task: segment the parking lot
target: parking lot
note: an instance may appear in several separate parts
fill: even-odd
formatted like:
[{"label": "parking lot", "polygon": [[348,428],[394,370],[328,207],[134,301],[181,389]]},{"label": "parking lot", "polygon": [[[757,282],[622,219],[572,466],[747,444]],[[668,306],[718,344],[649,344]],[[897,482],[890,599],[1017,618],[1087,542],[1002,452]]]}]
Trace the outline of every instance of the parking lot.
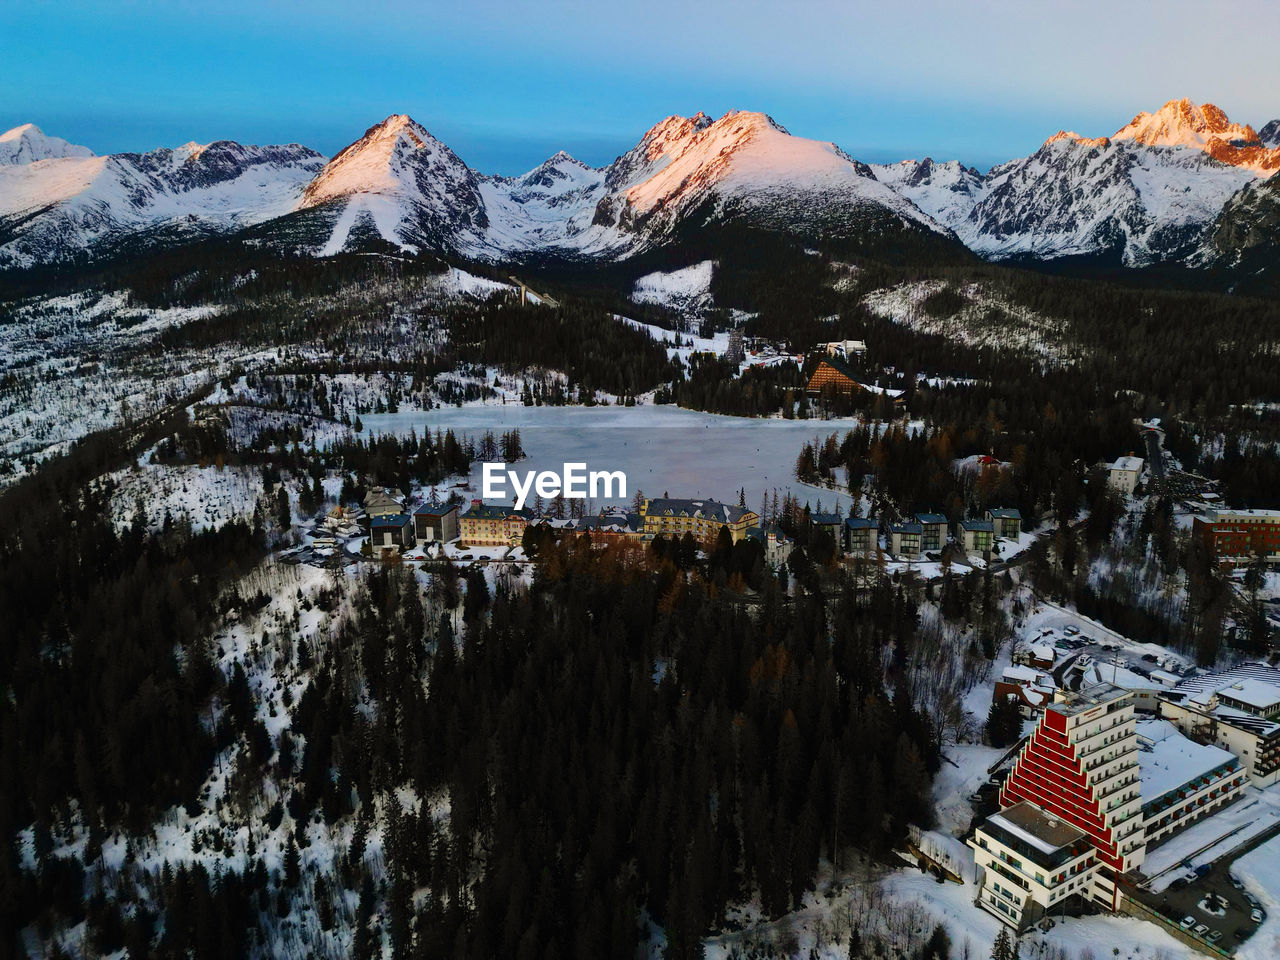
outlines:
[{"label": "parking lot", "polygon": [[1256,844],[1250,843],[1215,862],[1193,871],[1184,868],[1179,877],[1161,893],[1142,889],[1131,891],[1130,895],[1162,915],[1189,935],[1230,954],[1255,933],[1265,916],[1258,900],[1231,875],[1230,865]]},{"label": "parking lot", "polygon": [[1104,680],[1130,687],[1167,687],[1193,672],[1192,666],[1178,656],[1162,648],[1147,644],[1139,644],[1110,635],[1094,636],[1095,631],[1069,624],[1061,627],[1042,628],[1037,634],[1026,638],[1023,643],[1052,646],[1057,662],[1052,672],[1056,683],[1066,689],[1077,689],[1086,681]]}]

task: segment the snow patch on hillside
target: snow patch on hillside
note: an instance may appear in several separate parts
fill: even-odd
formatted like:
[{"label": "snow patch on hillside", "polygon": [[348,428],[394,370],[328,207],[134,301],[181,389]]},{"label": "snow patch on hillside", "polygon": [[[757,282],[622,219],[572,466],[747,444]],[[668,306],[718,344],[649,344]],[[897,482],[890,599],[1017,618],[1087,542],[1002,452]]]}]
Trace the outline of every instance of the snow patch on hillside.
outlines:
[{"label": "snow patch on hillside", "polygon": [[931,296],[946,290],[946,281],[930,280],[908,283],[872,292],[862,299],[865,307],[876,315],[918,331],[954,339],[973,346],[1020,350],[1060,360],[1069,358],[1073,351],[1066,337],[1065,323],[994,295],[977,284],[971,284],[959,291],[966,303],[952,316],[937,316],[930,312],[925,302]]},{"label": "snow patch on hillside", "polygon": [[153,531],[160,529],[167,517],[194,530],[216,529],[233,520],[250,518],[263,488],[261,473],[247,468],[204,466],[167,466],[145,462],[135,467],[115,472],[109,477],[117,486],[111,505],[112,518],[120,530],[134,521],[140,503],[144,509],[148,528]]},{"label": "snow patch on hillside", "polygon": [[697,312],[711,303],[710,287],[716,262],[712,260],[705,260],[686,267],[667,272],[658,271],[639,277],[635,282],[631,299],[637,303],[664,305],[687,312]]}]

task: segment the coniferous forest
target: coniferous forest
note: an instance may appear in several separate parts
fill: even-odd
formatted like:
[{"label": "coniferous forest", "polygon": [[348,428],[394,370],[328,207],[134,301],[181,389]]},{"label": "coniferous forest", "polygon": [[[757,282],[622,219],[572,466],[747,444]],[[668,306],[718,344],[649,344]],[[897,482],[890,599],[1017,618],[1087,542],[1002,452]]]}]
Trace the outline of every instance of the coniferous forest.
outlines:
[{"label": "coniferous forest", "polygon": [[[74,370],[180,370],[149,414],[122,407],[110,426],[8,463],[0,504],[0,776],[1,926],[38,954],[99,956],[610,957],[699,957],[706,940],[793,916],[830,877],[883,873],[939,816],[933,784],[957,744],[1007,747],[1021,736],[1017,712],[1001,702],[966,721],[959,700],[997,669],[1030,602],[1063,603],[1134,640],[1162,644],[1205,666],[1271,649],[1254,571],[1241,598],[1176,520],[1174,495],[1158,488],[1131,504],[1109,491],[1101,464],[1144,446],[1143,423],[1160,422],[1166,450],[1234,505],[1277,507],[1277,432],[1271,358],[1247,345],[1280,329],[1273,303],[1196,293],[1126,288],[905,252],[894,264],[731,231],[717,239],[711,306],[695,317],[629,301],[630,278],[528,264],[528,275],[557,305],[522,304],[512,289],[488,299],[440,294],[455,265],[433,256],[283,259],[234,242],[198,244],[93,267],[51,269],[5,289],[3,323],[23,330],[33,289],[124,299],[119,335]],[[444,486],[466,507],[465,477],[477,461],[519,462],[539,440],[516,430],[373,432],[366,418],[475,402],[517,406],[666,404],[727,415],[812,420],[794,460],[795,489],[758,511],[794,548],[784,563],[767,562],[762,540],[594,542],[549,524],[529,528],[519,569],[448,559],[295,566],[299,527],[381,485],[402,493]],[[957,567],[946,550],[931,581],[888,566],[881,548],[854,560],[812,519],[833,494],[886,524],[924,510],[958,521],[997,506],[1017,508],[1036,541],[1001,570]],[[226,522],[203,524],[122,492],[167,471],[237,476],[249,492]],[[890,944],[883,923],[847,924],[838,938],[852,956],[941,960],[956,955],[937,921],[920,918]],[[849,361],[865,392],[807,396],[806,374],[821,343],[863,339],[867,353]],[[736,328],[778,361],[749,366],[699,347]],[[979,335],[1030,313],[1047,331],[1035,350],[988,342]],[[872,311],[869,297],[923,283],[930,291],[897,320]],[[42,367],[6,372],[0,394],[16,403],[38,390]],[[151,311],[190,311],[130,341]],[[496,268],[462,264],[492,284],[505,278]],[[857,426],[827,429],[825,417],[858,417]],[[796,955],[772,940],[757,956]],[[80,322],[59,303],[52,324]]]},{"label": "coniferous forest", "polygon": [[[17,624],[0,679],[7,693],[0,756],[5,783],[0,825],[33,845],[35,870],[19,844],[7,851],[0,880],[6,927],[84,923],[95,949],[171,957],[223,957],[261,949],[271,914],[312,909],[325,925],[351,912],[354,956],[374,956],[382,935],[395,956],[624,956],[650,935],[644,917],[665,929],[670,956],[698,956],[701,938],[724,921],[726,906],[757,894],[768,913],[786,913],[811,888],[818,860],[853,848],[878,856],[932,814],[928,786],[939,761],[938,730],[915,706],[906,664],[918,632],[915,601],[885,580],[870,591],[847,585],[787,592],[725,542],[703,561],[665,541],[595,550],[588,537],[538,543],[531,587],[489,586],[481,573],[442,569],[423,582],[404,566],[377,568],[350,588],[350,604],[332,641],[291,643],[278,672],[307,679],[289,706],[287,727],[264,715],[242,665],[216,666],[208,633],[229,619],[250,621],[269,599],[240,585],[273,536],[269,516],[198,535],[169,523],[114,532],[102,512],[110,488],[85,481],[120,456],[120,435],[86,441],[51,469],[5,494],[0,613]],[[107,854],[122,836],[142,837],[168,809],[199,811],[201,783],[224,762],[235,768],[219,808],[226,819],[290,827],[280,862],[250,843],[242,869],[229,873],[199,866],[151,872]],[[755,570],[759,604],[744,606],[718,584],[744,564]],[[342,836],[331,872],[316,865],[317,826]],[[52,853],[69,833],[86,844],[79,858]],[[333,611],[348,590],[329,587],[314,602]]]}]

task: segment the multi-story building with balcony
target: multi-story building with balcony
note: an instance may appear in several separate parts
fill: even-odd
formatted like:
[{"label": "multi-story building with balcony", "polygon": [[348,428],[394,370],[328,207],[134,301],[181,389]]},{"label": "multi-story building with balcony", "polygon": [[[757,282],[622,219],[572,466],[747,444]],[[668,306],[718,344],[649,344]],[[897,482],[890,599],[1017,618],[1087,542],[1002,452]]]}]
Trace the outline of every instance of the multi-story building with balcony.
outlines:
[{"label": "multi-story building with balcony", "polygon": [[890,551],[895,557],[910,559],[918,559],[922,551],[922,544],[923,526],[917,521],[907,521],[891,524],[890,529]]},{"label": "multi-story building with balcony", "polygon": [[1149,848],[1162,842],[1174,834],[1239,799],[1247,782],[1246,770],[1240,760],[1227,750],[1214,745],[1198,743],[1183,736],[1169,720],[1147,717],[1136,721],[1139,747],[1140,789],[1146,841]]},{"label": "multi-story building with balcony", "polygon": [[979,824],[971,841],[979,871],[977,903],[1020,931],[1053,908],[1068,914],[1085,903],[1111,911],[1120,908],[1122,877],[1140,869],[1149,848],[1237,800],[1246,784],[1245,765],[1228,750],[1184,737],[1169,721],[1149,717],[1136,719],[1133,692],[1101,682],[1078,692],[1057,690],[1017,758],[1000,791],[1001,811]]},{"label": "multi-story building with balcony", "polygon": [[879,524],[875,518],[849,517],[844,520],[844,537],[843,548],[847,553],[857,556],[870,556],[874,554],[879,543]]},{"label": "multi-story building with balcony", "polygon": [[459,526],[462,547],[514,546],[520,543],[531,516],[529,511],[503,505],[487,505],[478,500],[473,500],[471,507],[460,517]]},{"label": "multi-story building with balcony", "polygon": [[1170,691],[1160,695],[1159,713],[1189,737],[1227,750],[1239,759],[1253,783],[1262,788],[1280,781],[1280,671],[1264,663],[1246,663],[1226,671],[1212,672],[1185,679]]},{"label": "multi-story building with balcony", "polygon": [[921,551],[932,552],[940,551],[946,545],[948,520],[945,515],[937,513],[917,513],[914,518],[921,526]]},{"label": "multi-story building with balcony", "polygon": [[1024,801],[995,813],[978,826],[968,844],[974,851],[977,892],[976,903],[1021,933],[1052,910],[1077,913],[1090,896],[1097,868],[1095,849],[1085,831],[1065,820],[1049,815],[1035,805]]},{"label": "multi-story building with balcony", "polygon": [[690,534],[699,541],[717,537],[721,528],[726,528],[735,544],[746,537],[749,529],[758,526],[760,519],[756,513],[744,507],[707,500],[666,498],[645,499],[640,510],[645,537],[651,539],[658,536],[679,537]]},{"label": "multi-story building with balcony", "polygon": [[995,534],[994,525],[991,520],[981,519],[966,519],[959,522],[956,529],[957,538],[960,542],[966,554],[983,554],[992,549]]},{"label": "multi-story building with balcony", "polygon": [[995,536],[1002,538],[1017,540],[1021,534],[1022,522],[1020,511],[1015,508],[993,507],[986,511],[985,518],[993,523]]},{"label": "multi-story building with balcony", "polygon": [[1129,692],[1109,684],[1099,684],[1082,692],[1059,691],[1053,703],[1047,706],[1000,790],[1001,808],[1028,801],[1052,818],[1063,820],[1081,830],[1095,847],[1098,866],[1093,885],[1086,893],[1097,905],[1114,910],[1119,906],[1118,878],[1142,865],[1146,850],[1133,697]]}]

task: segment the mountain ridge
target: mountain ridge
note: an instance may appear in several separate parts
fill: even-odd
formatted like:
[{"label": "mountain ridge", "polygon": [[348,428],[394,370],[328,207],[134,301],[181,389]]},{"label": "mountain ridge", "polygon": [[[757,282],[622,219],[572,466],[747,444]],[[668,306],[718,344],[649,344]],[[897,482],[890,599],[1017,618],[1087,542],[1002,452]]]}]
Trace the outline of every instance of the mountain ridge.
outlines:
[{"label": "mountain ridge", "polygon": [[[665,116],[612,162],[596,168],[561,150],[523,174],[511,177],[479,173],[406,113],[391,114],[330,158],[298,145],[258,147],[223,141],[100,157],[27,124],[0,135],[0,265],[19,266],[95,255],[139,236],[229,233],[253,225],[256,234],[288,236],[298,215],[310,223],[301,250],[322,256],[360,247],[373,238],[408,251],[426,250],[493,262],[550,256],[591,262],[627,258],[702,229],[737,220],[821,244],[852,236],[902,232],[964,246],[986,259],[1048,261],[1084,256],[1111,257],[1129,268],[1174,261],[1198,265],[1242,260],[1222,245],[1245,235],[1255,250],[1274,246],[1238,222],[1256,203],[1230,202],[1280,168],[1280,120],[1255,129],[1232,121],[1219,107],[1180,99],[1136,116],[1110,136],[1090,137],[1061,129],[1031,154],[981,172],[956,161],[912,160],[868,166],[833,143],[796,137],[768,114],[733,109],[715,120],[705,114]],[[1218,228],[1230,210],[1231,228]]]}]

